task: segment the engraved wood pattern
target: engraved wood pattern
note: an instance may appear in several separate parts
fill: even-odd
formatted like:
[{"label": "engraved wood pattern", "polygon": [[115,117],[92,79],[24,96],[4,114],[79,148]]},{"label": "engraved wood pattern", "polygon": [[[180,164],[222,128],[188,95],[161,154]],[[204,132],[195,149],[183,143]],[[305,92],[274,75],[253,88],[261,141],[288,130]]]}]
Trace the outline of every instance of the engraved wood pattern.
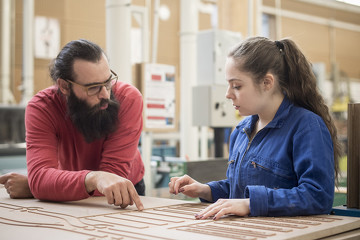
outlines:
[{"label": "engraved wood pattern", "polygon": [[91,198],[81,201],[66,203],[56,203],[42,202],[35,199],[20,200],[8,198],[4,192],[4,188],[0,188],[0,225],[1,239],[27,239],[27,235],[34,239],[127,239],[150,240],[201,239],[219,240],[230,239],[248,240],[263,239],[312,239],[329,236],[355,229],[360,229],[360,219],[356,218],[325,215],[317,216],[282,217],[246,217],[228,216],[216,221],[210,220],[195,220],[194,215],[205,208],[209,204],[196,203],[177,200],[141,197],[145,210],[137,211],[134,206],[124,209],[117,208],[106,204],[105,198]]}]

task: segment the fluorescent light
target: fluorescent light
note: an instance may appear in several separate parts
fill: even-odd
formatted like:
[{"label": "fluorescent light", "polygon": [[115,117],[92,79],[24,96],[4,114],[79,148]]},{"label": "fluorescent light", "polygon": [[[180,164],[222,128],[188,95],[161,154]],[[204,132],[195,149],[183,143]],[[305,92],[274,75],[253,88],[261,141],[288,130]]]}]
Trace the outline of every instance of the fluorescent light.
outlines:
[{"label": "fluorescent light", "polygon": [[345,3],[353,5],[360,6],[360,0],[336,0],[336,1]]}]

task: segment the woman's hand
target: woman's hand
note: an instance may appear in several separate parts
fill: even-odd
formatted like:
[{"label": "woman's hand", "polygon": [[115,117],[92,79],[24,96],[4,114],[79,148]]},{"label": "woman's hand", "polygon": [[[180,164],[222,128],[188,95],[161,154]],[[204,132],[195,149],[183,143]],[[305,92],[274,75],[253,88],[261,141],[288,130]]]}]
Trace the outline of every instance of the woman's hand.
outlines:
[{"label": "woman's hand", "polygon": [[223,216],[232,214],[240,216],[246,216],[250,214],[250,210],[249,206],[250,202],[248,198],[246,199],[221,199],[217,200],[214,204],[212,204],[197,214],[195,216],[196,219],[206,219],[213,216],[213,220],[217,220],[221,218]]},{"label": "woman's hand", "polygon": [[173,177],[170,179],[169,186],[169,192],[176,195],[179,193],[183,193],[187,196],[194,198],[199,197],[208,201],[212,200],[211,190],[209,186],[205,184],[200,183],[195,180],[187,175],[185,175],[181,177]]}]

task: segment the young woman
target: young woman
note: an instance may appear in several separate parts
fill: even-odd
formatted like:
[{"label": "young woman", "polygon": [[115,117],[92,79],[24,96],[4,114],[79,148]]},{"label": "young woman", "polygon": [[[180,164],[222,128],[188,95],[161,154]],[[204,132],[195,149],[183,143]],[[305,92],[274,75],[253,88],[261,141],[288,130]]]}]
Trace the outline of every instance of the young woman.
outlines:
[{"label": "young woman", "polygon": [[331,211],[333,201],[335,180],[338,173],[338,159],[340,155],[340,145],[337,139],[337,132],[329,111],[316,85],[316,79],[311,69],[311,65],[293,41],[288,39],[275,42],[263,37],[254,37],[246,40],[236,47],[229,53],[226,63],[226,79],[228,83],[227,98],[231,100],[235,109],[243,116],[249,116],[238,124],[231,135],[227,179],[202,184],[187,175],[172,178],[169,184],[170,192],[176,194],[180,192],[191,197],[199,197],[202,201],[216,202],[194,216],[199,219],[205,219],[211,216],[215,220],[225,215],[232,214],[243,216],[279,216],[327,214]]}]

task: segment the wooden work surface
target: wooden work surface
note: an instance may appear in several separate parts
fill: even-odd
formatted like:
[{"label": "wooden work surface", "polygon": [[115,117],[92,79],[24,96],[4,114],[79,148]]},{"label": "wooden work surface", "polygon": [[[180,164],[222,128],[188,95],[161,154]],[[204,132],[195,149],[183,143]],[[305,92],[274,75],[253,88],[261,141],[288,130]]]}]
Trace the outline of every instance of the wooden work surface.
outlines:
[{"label": "wooden work surface", "polygon": [[53,240],[62,239],[133,239],[146,240],[155,239],[159,240],[184,239],[268,239],[306,239],[327,238],[332,239],[337,233],[350,234],[359,236],[360,218],[327,215],[302,217],[273,218],[259,217],[227,217],[217,221],[209,220],[194,220],[194,214],[207,205],[180,200],[146,197],[141,197],[145,210],[141,212],[135,210],[134,206],[124,209],[108,205],[104,197],[93,197],[82,201],[59,203],[45,202],[34,199],[10,199],[1,184],[0,189],[0,239],[49,239]]}]

